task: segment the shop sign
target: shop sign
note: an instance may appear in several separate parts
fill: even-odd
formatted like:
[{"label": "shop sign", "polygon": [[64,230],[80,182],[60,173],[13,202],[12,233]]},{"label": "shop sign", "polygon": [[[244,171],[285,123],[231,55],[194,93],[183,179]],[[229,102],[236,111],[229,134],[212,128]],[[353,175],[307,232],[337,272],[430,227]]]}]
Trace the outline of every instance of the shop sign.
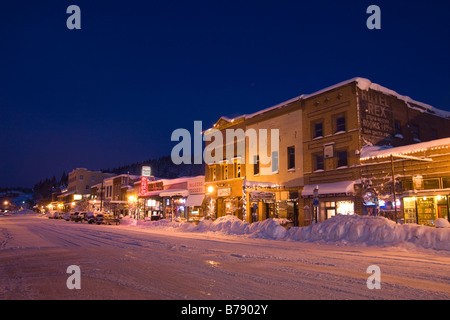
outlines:
[{"label": "shop sign", "polygon": [[404,199],[403,197],[404,211],[404,212],[406,223],[415,223],[416,221],[416,199],[413,197],[405,197]]},{"label": "shop sign", "polygon": [[328,144],[324,145],[324,159],[329,159],[334,157],[334,143],[330,143],[332,144]]},{"label": "shop sign", "polygon": [[254,191],[250,193],[250,201],[265,201],[263,200],[269,201],[273,201],[274,199],[274,195],[272,192],[264,191]]},{"label": "shop sign", "polygon": [[373,189],[369,188],[363,194],[363,204],[367,206],[370,206],[377,205],[378,201],[377,195],[375,191]]},{"label": "shop sign", "polygon": [[204,179],[199,179],[201,180],[188,181],[188,189],[190,194],[204,194],[205,192],[205,186]]},{"label": "shop sign", "polygon": [[379,138],[387,138],[392,134],[393,128],[392,108],[386,96],[385,95],[371,90],[369,91],[361,90],[360,103],[361,128],[363,134]]},{"label": "shop sign", "polygon": [[231,188],[218,188],[217,191],[217,197],[227,197],[231,195]]},{"label": "shop sign", "polygon": [[424,186],[423,177],[420,175],[414,175],[413,178],[413,189],[416,190],[420,190],[424,188]]},{"label": "shop sign", "polygon": [[151,167],[149,166],[142,166],[141,176],[142,175],[144,177],[150,177],[151,175]]},{"label": "shop sign", "polygon": [[141,195],[145,195],[147,193],[148,189],[148,178],[143,176],[142,175],[141,180],[140,193]]}]

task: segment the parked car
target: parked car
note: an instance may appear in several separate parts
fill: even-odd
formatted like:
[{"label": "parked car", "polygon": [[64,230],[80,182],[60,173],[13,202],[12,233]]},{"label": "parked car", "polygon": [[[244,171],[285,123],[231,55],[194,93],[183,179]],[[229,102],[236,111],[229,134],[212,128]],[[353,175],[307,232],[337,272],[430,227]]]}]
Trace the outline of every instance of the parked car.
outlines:
[{"label": "parked car", "polygon": [[71,219],[71,215],[74,213],[72,212],[69,212],[65,213],[65,214],[63,218],[65,221],[70,221]]},{"label": "parked car", "polygon": [[77,222],[83,222],[86,214],[86,212],[76,212],[72,217],[72,221]]},{"label": "parked car", "polygon": [[111,214],[105,213],[100,213],[96,215],[96,220],[95,220],[97,224],[106,224],[110,225],[114,223],[114,224],[118,225],[120,223],[120,219],[116,218]]},{"label": "parked car", "polygon": [[88,212],[87,212],[84,218],[84,219],[87,223],[91,224],[96,222],[96,218],[94,212],[90,211]]},{"label": "parked car", "polygon": [[64,212],[58,211],[59,212],[55,212],[54,219],[63,219],[65,214]]},{"label": "parked car", "polygon": [[58,219],[58,213],[60,212],[56,211],[52,211],[48,213],[47,216],[50,219]]}]

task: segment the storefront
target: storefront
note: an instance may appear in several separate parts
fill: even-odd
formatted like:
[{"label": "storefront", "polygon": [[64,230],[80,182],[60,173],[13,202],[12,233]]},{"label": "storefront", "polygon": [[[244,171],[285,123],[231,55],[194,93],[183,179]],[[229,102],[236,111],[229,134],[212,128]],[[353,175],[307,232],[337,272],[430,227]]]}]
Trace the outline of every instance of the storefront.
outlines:
[{"label": "storefront", "polygon": [[171,189],[160,192],[160,197],[163,198],[164,208],[164,215],[165,219],[174,220],[187,221],[187,217],[186,202],[189,193],[187,189]]},{"label": "storefront", "polygon": [[190,194],[187,198],[185,204],[185,209],[187,212],[187,220],[190,222],[199,222],[204,216],[204,212],[203,203],[205,196],[204,194]]},{"label": "storefront", "polygon": [[416,223],[421,225],[434,226],[436,219],[441,218],[449,220],[449,195],[444,194],[434,195],[427,195],[423,194],[419,196],[403,197],[403,212],[404,218],[407,223]]},{"label": "storefront", "polygon": [[355,181],[344,181],[340,182],[315,185],[308,185],[304,187],[301,194],[303,199],[303,204],[305,224],[312,222],[309,220],[315,220],[318,222],[322,222],[337,215],[352,215],[356,213],[355,204],[355,198],[356,200],[354,189]]}]

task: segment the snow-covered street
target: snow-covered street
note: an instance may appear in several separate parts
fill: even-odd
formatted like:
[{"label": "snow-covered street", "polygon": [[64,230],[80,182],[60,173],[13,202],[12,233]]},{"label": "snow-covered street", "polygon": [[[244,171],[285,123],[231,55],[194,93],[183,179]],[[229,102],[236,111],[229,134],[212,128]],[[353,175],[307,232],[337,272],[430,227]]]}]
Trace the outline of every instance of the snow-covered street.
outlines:
[{"label": "snow-covered street", "polygon": [[[35,215],[17,215],[0,218],[0,299],[158,299],[185,300],[190,299],[241,300],[357,299],[450,299],[450,251],[429,249],[418,246],[370,246],[341,242],[312,242],[268,239],[218,232],[181,232],[164,228],[142,228],[128,224],[116,226],[92,225],[50,219]],[[79,266],[81,273],[81,289],[68,289],[66,282],[70,275],[66,269],[72,265]],[[366,272],[370,265],[379,266],[381,273],[381,289],[368,289],[367,280],[371,275]]]}]

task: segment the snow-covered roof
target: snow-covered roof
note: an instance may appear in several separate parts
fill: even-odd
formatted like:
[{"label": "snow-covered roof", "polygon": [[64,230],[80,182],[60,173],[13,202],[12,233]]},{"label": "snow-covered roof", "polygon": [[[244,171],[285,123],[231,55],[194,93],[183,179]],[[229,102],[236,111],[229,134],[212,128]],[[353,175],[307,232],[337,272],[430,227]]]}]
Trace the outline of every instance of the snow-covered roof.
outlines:
[{"label": "snow-covered roof", "polygon": [[449,148],[450,144],[450,138],[445,138],[424,142],[408,145],[396,147],[384,146],[365,146],[361,148],[360,155],[360,159],[364,160],[387,157],[391,155],[402,155],[419,152],[425,151],[430,149],[439,148]]},{"label": "snow-covered roof", "polygon": [[[275,109],[280,109],[296,101],[308,99],[326,92],[346,85],[355,82],[357,86],[360,90],[368,91],[369,89],[393,96],[405,102],[409,108],[428,113],[448,119],[450,119],[450,112],[436,108],[430,105],[414,100],[407,96],[402,95],[392,90],[375,83],[373,83],[368,79],[360,77],[355,77],[350,79],[325,88],[310,94],[303,94],[283,102],[274,106],[272,106],[251,114],[244,114],[233,119],[224,116],[220,117],[226,121],[231,122],[235,119],[244,117],[247,120]],[[204,132],[207,132],[209,129]]]},{"label": "snow-covered roof", "polygon": [[253,181],[244,180],[243,185],[248,188],[275,188],[279,187],[279,185],[275,183],[271,182],[267,182]]}]

